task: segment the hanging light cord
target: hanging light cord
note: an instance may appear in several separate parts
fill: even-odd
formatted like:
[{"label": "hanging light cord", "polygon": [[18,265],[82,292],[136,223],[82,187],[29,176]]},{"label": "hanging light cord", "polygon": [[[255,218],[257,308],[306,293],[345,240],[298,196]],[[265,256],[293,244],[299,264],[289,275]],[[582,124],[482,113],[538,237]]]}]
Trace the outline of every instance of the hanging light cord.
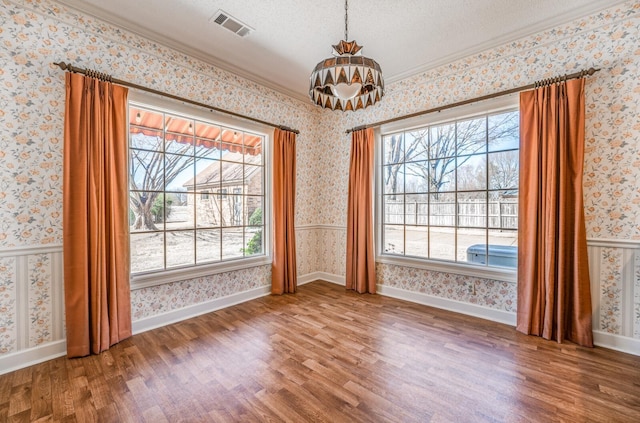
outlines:
[{"label": "hanging light cord", "polygon": [[345,0],[345,41],[349,41],[348,36],[348,0]]}]

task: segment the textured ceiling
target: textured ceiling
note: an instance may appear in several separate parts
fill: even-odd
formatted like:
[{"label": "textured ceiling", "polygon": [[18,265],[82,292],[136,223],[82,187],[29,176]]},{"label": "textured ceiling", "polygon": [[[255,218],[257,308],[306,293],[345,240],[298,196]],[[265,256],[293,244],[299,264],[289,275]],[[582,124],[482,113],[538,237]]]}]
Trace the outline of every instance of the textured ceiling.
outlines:
[{"label": "textured ceiling", "polygon": [[[318,61],[331,56],[331,46],[344,38],[344,0],[241,0],[59,0],[59,2],[88,13],[297,98],[308,99],[309,74]],[[618,0],[352,0],[349,4],[349,37],[363,46],[363,55],[373,58],[381,65],[386,84],[425,70],[572,20],[623,2]],[[219,8],[256,30],[251,35],[241,38],[209,20]]]}]

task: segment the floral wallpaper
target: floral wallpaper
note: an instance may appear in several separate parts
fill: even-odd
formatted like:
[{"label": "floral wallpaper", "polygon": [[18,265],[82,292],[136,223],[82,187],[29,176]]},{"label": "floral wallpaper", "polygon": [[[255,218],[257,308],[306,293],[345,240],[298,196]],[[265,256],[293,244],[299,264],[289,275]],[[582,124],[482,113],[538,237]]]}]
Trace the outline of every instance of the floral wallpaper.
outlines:
[{"label": "floral wallpaper", "polygon": [[634,294],[634,328],[633,337],[639,339],[640,339],[640,253],[636,251],[635,258],[635,270],[634,275],[635,281],[633,290]]},{"label": "floral wallpaper", "polygon": [[503,311],[516,312],[516,304],[517,284],[510,282],[504,282],[439,272],[396,265],[377,263],[376,270],[377,282],[382,285],[463,302]]},{"label": "floral wallpaper", "polygon": [[31,322],[29,336],[29,347],[34,347],[46,342],[52,341],[52,306],[51,297],[52,283],[51,258],[49,254],[36,254],[28,257],[28,267],[29,271],[28,280],[29,284],[28,295],[28,305],[30,320]]},{"label": "floral wallpaper", "polygon": [[621,314],[622,286],[622,267],[621,263],[622,259],[621,250],[612,248],[605,248],[602,250],[601,271],[599,276],[600,282],[600,292],[592,295],[600,295],[600,329],[607,332],[616,334],[620,333],[622,318]]},{"label": "floral wallpaper", "polygon": [[[6,255],[13,249],[50,246],[60,248],[62,237],[62,151],[64,108],[64,73],[51,63],[58,60],[108,73],[121,79],[214,105],[219,104],[232,111],[301,130],[297,143],[296,209],[298,272],[302,275],[320,271],[344,276],[346,244],[345,234],[350,140],[345,129],[521,85],[545,78],[594,66],[602,70],[587,79],[586,96],[585,208],[588,237],[618,240],[640,240],[640,124],[637,118],[640,107],[640,2],[632,1],[555,28],[453,62],[389,84],[384,99],[374,107],[357,113],[330,112],[294,99],[50,0],[0,0],[0,248],[4,255],[0,259],[0,355],[61,339],[64,326],[54,321],[63,318],[56,299],[62,282],[60,266],[48,254]],[[259,267],[140,289],[132,292],[133,315],[136,320],[269,284],[270,266]],[[515,284],[379,264],[377,277],[382,284],[513,312]],[[601,278],[601,329],[618,334],[623,314],[620,283],[621,252],[611,248],[602,253]],[[636,253],[634,328],[633,336],[640,337],[640,254]]]},{"label": "floral wallpaper", "polygon": [[133,290],[131,294],[132,310],[132,317],[133,321],[182,308],[187,306],[226,296],[264,286],[271,286],[271,265],[266,265],[236,271],[223,273],[145,288]]},{"label": "floral wallpaper", "polygon": [[16,259],[12,257],[0,257],[0,355],[17,350],[16,297],[16,273],[15,271]]}]

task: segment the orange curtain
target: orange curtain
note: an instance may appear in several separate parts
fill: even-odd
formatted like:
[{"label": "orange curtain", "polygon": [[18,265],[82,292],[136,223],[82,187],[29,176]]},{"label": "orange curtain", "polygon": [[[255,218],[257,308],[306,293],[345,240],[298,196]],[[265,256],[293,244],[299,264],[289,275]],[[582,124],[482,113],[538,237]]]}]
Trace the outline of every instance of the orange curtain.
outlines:
[{"label": "orange curtain", "polygon": [[272,268],[272,294],[295,293],[297,286],[296,249],[295,232],[295,188],[296,166],[296,153],[295,144],[297,135],[293,132],[277,129],[274,133],[274,144],[273,175],[274,252]]},{"label": "orange curtain", "polygon": [[362,130],[352,132],[352,139],[349,180],[347,227],[346,287],[359,293],[376,293],[376,283],[373,232],[372,199],[372,189],[374,158],[374,136],[372,127]]},{"label": "orange curtain", "polygon": [[67,73],[64,138],[63,226],[65,304],[66,310],[67,352],[68,357],[85,356],[92,353],[97,354],[131,335],[131,315],[129,273],[127,155],[127,89],[78,74]]},{"label": "orange curtain", "polygon": [[521,93],[520,98],[521,129],[518,276],[517,331],[561,342],[566,339],[584,346],[593,346],[591,300],[583,201],[584,117],[584,78],[562,82]]}]

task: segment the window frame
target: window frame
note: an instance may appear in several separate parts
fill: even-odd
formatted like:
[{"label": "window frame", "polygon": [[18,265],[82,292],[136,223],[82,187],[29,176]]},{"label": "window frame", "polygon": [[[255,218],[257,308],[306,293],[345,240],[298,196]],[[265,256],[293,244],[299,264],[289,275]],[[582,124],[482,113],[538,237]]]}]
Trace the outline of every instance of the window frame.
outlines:
[{"label": "window frame", "polygon": [[375,157],[374,188],[375,256],[378,263],[402,266],[466,276],[473,276],[492,280],[515,283],[517,282],[517,268],[512,268],[473,264],[429,258],[423,258],[412,256],[403,256],[384,253],[382,244],[384,227],[384,195],[383,174],[384,167],[382,154],[383,150],[384,136],[403,131],[409,131],[426,126],[436,125],[458,120],[463,120],[479,116],[519,109],[518,93],[484,101],[457,107],[438,112],[399,121],[382,126],[375,131]]},{"label": "window frame", "polygon": [[[211,275],[272,264],[272,229],[271,219],[272,195],[271,191],[272,171],[271,161],[272,153],[272,128],[213,111],[206,110],[198,107],[137,91],[130,90],[127,105],[127,122],[129,122],[128,114],[131,106],[135,106],[184,116],[212,123],[245,132],[250,132],[263,137],[263,146],[262,151],[264,171],[263,180],[263,203],[262,207],[263,219],[263,254],[247,257],[241,257],[214,262],[136,273],[130,273],[130,288],[134,290],[174,282],[187,280]],[[129,157],[129,133],[127,129],[127,157]],[[129,243],[131,231],[128,232]],[[126,190],[129,192],[129,183]]]}]

